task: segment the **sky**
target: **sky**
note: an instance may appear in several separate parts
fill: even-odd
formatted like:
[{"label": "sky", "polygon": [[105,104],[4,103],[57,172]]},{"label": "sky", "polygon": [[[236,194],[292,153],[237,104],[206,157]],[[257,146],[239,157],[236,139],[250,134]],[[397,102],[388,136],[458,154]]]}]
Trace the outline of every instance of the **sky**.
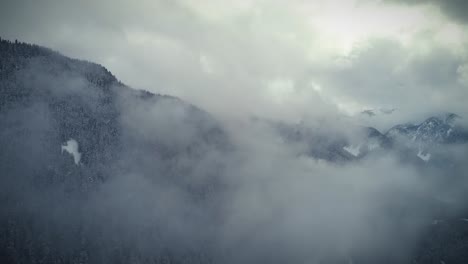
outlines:
[{"label": "sky", "polygon": [[16,39],[49,47],[71,57],[93,61],[106,67],[120,80],[131,87],[179,97],[205,109],[219,117],[240,118],[253,116],[297,122],[324,115],[358,116],[361,111],[369,109],[396,110],[390,115],[382,115],[380,126],[401,121],[413,121],[433,113],[452,112],[468,117],[468,109],[465,105],[468,98],[468,5],[463,0],[329,0],[325,1],[285,0],[240,0],[236,1],[198,0],[81,1],[61,0],[2,0],[0,11],[0,37],[12,40]]}]

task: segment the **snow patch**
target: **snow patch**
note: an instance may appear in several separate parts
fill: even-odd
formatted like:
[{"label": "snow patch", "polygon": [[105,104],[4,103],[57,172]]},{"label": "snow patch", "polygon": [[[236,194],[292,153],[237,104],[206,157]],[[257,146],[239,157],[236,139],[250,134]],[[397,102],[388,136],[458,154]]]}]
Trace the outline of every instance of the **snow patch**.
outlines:
[{"label": "snow patch", "polygon": [[61,146],[61,148],[62,154],[64,150],[65,151],[72,155],[75,163],[77,166],[79,163],[81,158],[81,154],[79,151],[79,146],[77,141],[73,139],[71,139]]},{"label": "snow patch", "polygon": [[373,143],[369,143],[368,146],[368,150],[371,151],[375,149],[380,147],[380,144],[376,142],[371,142]]},{"label": "snow patch", "polygon": [[430,160],[431,156],[431,154],[429,153],[425,153],[424,155],[423,151],[419,150],[418,154],[417,155],[420,159],[426,162],[428,162]]},{"label": "snow patch", "polygon": [[349,145],[351,146],[347,146],[343,147],[343,149],[352,155],[356,157],[359,156],[360,152],[360,147],[362,146],[358,145],[357,146]]}]

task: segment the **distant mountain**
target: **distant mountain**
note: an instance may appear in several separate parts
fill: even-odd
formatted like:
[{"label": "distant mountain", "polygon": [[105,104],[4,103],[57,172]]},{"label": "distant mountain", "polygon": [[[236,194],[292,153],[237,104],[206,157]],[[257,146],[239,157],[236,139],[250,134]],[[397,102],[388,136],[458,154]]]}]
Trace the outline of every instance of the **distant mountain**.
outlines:
[{"label": "distant mountain", "polygon": [[457,114],[450,113],[431,117],[419,124],[402,124],[396,125],[384,133],[383,133],[372,127],[350,127],[350,131],[355,131],[357,135],[352,138],[344,133],[340,134],[334,133],[330,134],[330,130],[326,128],[310,128],[303,124],[289,125],[282,123],[272,123],[275,128],[282,137],[288,142],[303,144],[307,149],[302,153],[318,159],[321,159],[333,162],[345,162],[363,158],[377,151],[398,151],[400,156],[405,157],[404,160],[414,160],[427,162],[431,160],[431,153],[428,153],[439,145],[461,144],[468,143],[468,129],[464,127],[457,125],[456,120],[460,118]]},{"label": "distant mountain", "polygon": [[297,154],[310,156],[317,159],[321,159],[333,162],[341,163],[355,159],[356,157],[344,149],[347,144],[346,138],[338,134],[332,134],[325,130],[311,128],[303,124],[292,125],[283,123],[269,122],[272,127],[277,130],[280,136],[284,139],[286,143],[299,145],[300,153]]},{"label": "distant mountain", "polygon": [[447,146],[459,144],[464,144],[468,143],[468,129],[457,124],[457,119],[462,118],[457,115],[452,113],[429,117],[421,123],[417,124],[405,124],[397,125],[388,130],[384,135],[388,138],[402,151],[408,153],[401,156],[408,156],[415,155],[421,160],[425,162],[433,162],[441,164],[445,164],[450,161],[450,157],[446,157],[446,154],[440,152],[441,146]]},{"label": "distant mountain", "polygon": [[395,126],[385,133],[386,136],[394,140],[397,140],[401,138],[426,145],[429,144],[446,144],[464,142],[468,142],[468,130],[455,124],[456,119],[461,118],[457,115],[452,113],[445,114],[438,117],[434,116],[427,119],[419,124],[404,124]]}]

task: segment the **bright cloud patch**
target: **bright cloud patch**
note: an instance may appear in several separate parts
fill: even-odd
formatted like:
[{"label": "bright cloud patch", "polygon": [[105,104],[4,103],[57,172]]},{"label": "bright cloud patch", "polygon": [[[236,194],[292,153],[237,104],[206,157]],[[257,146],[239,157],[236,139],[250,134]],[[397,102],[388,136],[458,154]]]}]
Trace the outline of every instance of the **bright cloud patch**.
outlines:
[{"label": "bright cloud patch", "polygon": [[215,70],[214,71],[214,66],[212,60],[205,55],[200,55],[199,61],[200,59],[200,65],[202,69],[203,72],[207,74],[213,74]]},{"label": "bright cloud patch", "polygon": [[274,102],[277,103],[282,103],[289,98],[294,94],[294,84],[293,80],[289,79],[278,78],[268,82],[267,87],[269,95]]}]

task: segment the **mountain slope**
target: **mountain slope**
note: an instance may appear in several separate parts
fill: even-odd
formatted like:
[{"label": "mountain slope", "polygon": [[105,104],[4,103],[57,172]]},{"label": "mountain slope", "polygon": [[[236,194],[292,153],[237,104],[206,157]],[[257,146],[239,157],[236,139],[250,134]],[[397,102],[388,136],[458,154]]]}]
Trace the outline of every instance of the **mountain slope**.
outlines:
[{"label": "mountain slope", "polygon": [[[108,263],[127,263],[133,259],[144,257],[177,259],[188,254],[195,260],[202,251],[197,244],[171,246],[169,241],[175,239],[169,236],[171,227],[183,218],[175,215],[183,214],[187,217],[183,225],[195,227],[206,218],[214,219],[216,215],[198,215],[196,209],[213,201],[220,191],[217,177],[223,165],[216,157],[228,151],[230,142],[218,122],[205,112],[176,98],[131,89],[118,81],[110,72],[100,65],[68,58],[48,49],[33,45],[0,40],[0,160],[0,208],[0,263],[60,263],[65,262]],[[185,201],[172,201],[180,204],[181,211],[157,217],[162,222],[146,221],[154,218],[153,214],[169,209],[162,200],[164,192],[178,193],[177,197],[186,197]],[[140,239],[127,232],[131,224],[124,219],[127,214],[141,219],[141,226],[135,227],[135,232],[151,231],[156,233]],[[122,184],[140,194],[136,199],[127,193],[118,193]],[[142,248],[144,244],[162,245],[150,254]],[[203,234],[189,236],[194,240],[200,239],[208,243]],[[141,210],[142,204],[155,210]],[[112,230],[121,230],[117,234]]]}]

